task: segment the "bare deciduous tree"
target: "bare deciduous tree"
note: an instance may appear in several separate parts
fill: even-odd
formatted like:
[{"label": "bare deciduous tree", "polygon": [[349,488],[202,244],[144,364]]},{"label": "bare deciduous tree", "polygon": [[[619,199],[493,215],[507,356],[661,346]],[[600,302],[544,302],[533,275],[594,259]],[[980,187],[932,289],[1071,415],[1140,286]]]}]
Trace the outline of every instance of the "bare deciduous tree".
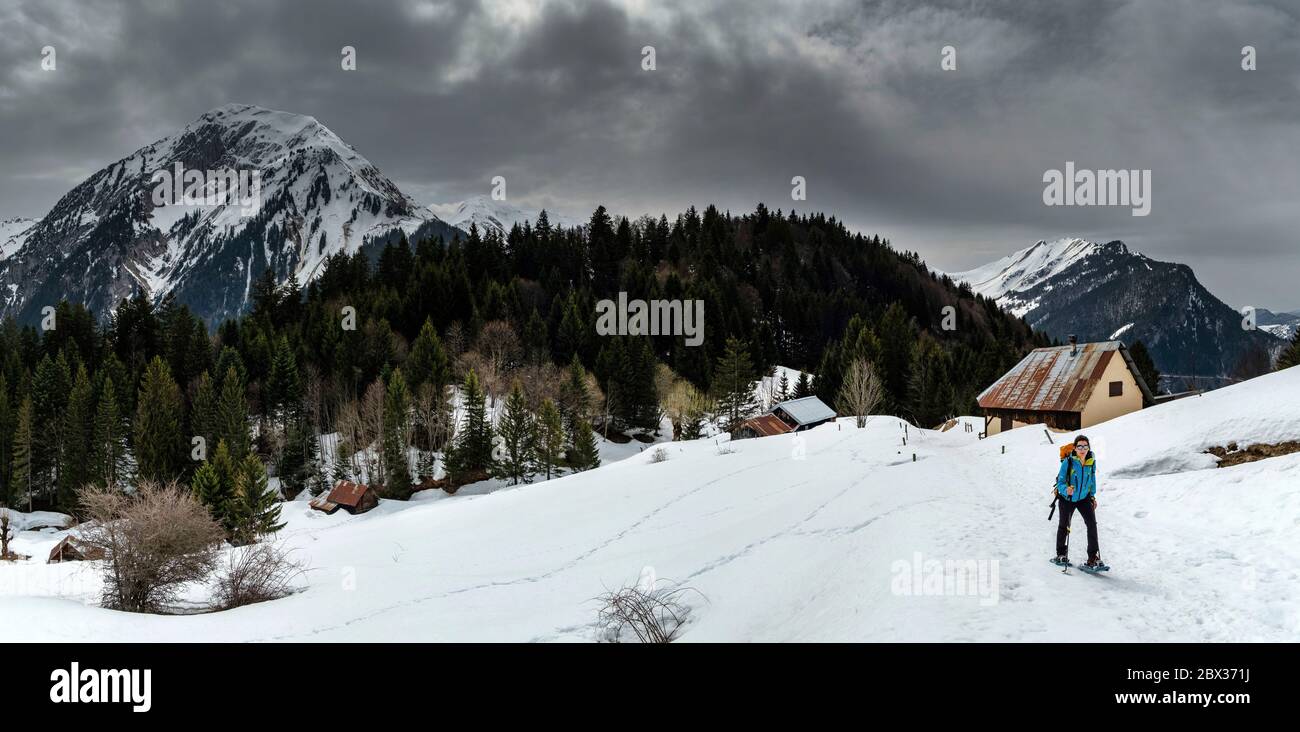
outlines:
[{"label": "bare deciduous tree", "polygon": [[519,338],[511,324],[505,321],[497,320],[485,323],[476,340],[474,349],[485,359],[489,374],[493,376],[496,383],[491,382],[480,372],[486,389],[495,396],[500,397],[506,393],[512,380],[508,375],[522,363],[523,350]]},{"label": "bare deciduous tree", "polygon": [[696,389],[688,380],[680,379],[673,383],[672,388],[665,393],[661,407],[673,425],[673,439],[678,440],[699,438],[701,429],[701,421],[705,419],[713,408],[712,398]]},{"label": "bare deciduous tree", "polygon": [[856,427],[861,428],[865,426],[868,418],[880,406],[884,398],[884,388],[871,363],[865,359],[857,359],[850,366],[837,396],[837,408],[842,412],[855,417]]},{"label": "bare deciduous tree", "polygon": [[0,507],[0,559],[10,559],[9,542],[13,539],[14,535],[11,527],[12,519],[10,510],[7,508]]},{"label": "bare deciduous tree", "polygon": [[341,460],[346,460],[347,469],[352,476],[358,476],[362,473],[360,464],[359,443],[362,437],[362,432],[360,410],[358,403],[354,400],[341,401],[337,409],[336,430],[338,434],[338,438],[335,444],[335,459],[337,465]]},{"label": "bare deciduous tree", "polygon": [[216,567],[225,532],[208,511],[191,493],[174,483],[141,482],[134,495],[100,486],[88,486],[79,493],[80,504],[89,521],[83,525],[82,536],[85,545],[104,554],[104,582],[102,600],[104,607],[133,612],[158,612],[167,610],[176,600],[184,584],[205,580]]},{"label": "bare deciduous tree", "polygon": [[361,431],[360,438],[354,447],[359,451],[364,451],[363,456],[366,468],[366,482],[381,485],[386,482],[386,467],[383,451],[380,447],[384,432],[386,390],[382,379],[378,378],[367,387],[360,405],[360,419]]},{"label": "bare deciduous tree", "polygon": [[543,401],[550,398],[554,403],[560,399],[559,388],[563,381],[564,376],[556,366],[550,362],[539,364],[528,364],[518,369],[512,374],[513,378],[518,379],[523,388],[528,404],[529,410],[535,412],[539,410]]}]

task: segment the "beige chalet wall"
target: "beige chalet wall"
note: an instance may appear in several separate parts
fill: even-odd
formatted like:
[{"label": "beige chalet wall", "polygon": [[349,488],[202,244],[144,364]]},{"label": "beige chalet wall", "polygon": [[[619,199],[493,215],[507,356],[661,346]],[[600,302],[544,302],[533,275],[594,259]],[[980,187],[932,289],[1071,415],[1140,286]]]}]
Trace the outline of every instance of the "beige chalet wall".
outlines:
[{"label": "beige chalet wall", "polygon": [[[1142,408],[1142,395],[1120,352],[1113,352],[1102,377],[1093,392],[1081,415],[1081,426],[1085,428]],[[1120,381],[1123,385],[1122,396],[1110,397],[1109,383],[1113,381]]]}]

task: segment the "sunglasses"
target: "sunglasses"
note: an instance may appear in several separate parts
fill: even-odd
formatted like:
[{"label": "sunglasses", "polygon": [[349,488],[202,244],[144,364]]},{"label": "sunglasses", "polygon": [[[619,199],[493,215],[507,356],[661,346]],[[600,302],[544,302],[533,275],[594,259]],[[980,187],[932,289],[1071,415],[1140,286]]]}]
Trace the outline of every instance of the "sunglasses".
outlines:
[{"label": "sunglasses", "polygon": [[1076,450],[1080,448],[1084,449],[1088,449],[1091,447],[1086,443],[1079,443],[1075,445]]}]

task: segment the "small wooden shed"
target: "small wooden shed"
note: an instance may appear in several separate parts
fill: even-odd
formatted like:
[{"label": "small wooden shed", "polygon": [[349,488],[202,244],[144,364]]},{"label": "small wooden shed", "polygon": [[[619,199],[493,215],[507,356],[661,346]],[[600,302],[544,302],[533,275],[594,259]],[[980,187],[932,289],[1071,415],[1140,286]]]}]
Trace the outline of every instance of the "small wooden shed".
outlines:
[{"label": "small wooden shed", "polygon": [[66,535],[51,549],[46,563],[58,563],[68,561],[82,561],[103,559],[102,551],[75,542],[71,535]]},{"label": "small wooden shed", "polygon": [[327,494],[323,494],[311,500],[309,504],[312,508],[331,514],[340,508],[353,515],[364,513],[372,509],[378,505],[379,499],[374,487],[345,480],[339,480]]}]

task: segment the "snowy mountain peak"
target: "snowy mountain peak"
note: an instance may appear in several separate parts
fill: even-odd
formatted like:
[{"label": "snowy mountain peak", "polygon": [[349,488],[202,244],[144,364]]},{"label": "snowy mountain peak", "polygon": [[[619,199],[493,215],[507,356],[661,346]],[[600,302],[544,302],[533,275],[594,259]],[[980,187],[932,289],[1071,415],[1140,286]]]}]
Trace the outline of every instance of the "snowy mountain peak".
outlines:
[{"label": "snowy mountain peak", "polygon": [[[955,281],[968,283],[973,291],[993,299],[998,299],[1012,293],[1029,289],[1067,269],[1075,263],[1099,251],[1104,246],[1081,238],[1063,238],[1048,242],[1041,240],[1026,248],[981,267],[963,272],[950,273],[950,277]],[[1113,242],[1120,247],[1124,248],[1123,242]]]},{"label": "snowy mountain peak", "polygon": [[[101,314],[140,290],[156,301],[171,293],[210,322],[238,314],[248,305],[248,282],[270,267],[282,281],[293,275],[303,284],[319,275],[328,256],[356,250],[397,230],[449,238],[455,231],[407,196],[375,166],[314,117],[244,104],[229,104],[207,111],[176,133],[145,146],[101,170],[66,194],[42,220],[26,230],[21,241],[0,246],[0,315],[12,313],[26,319],[41,306],[71,295]],[[241,186],[237,197],[184,198],[158,195],[179,173],[186,182],[193,173],[206,180],[203,193],[237,175]]]}]

